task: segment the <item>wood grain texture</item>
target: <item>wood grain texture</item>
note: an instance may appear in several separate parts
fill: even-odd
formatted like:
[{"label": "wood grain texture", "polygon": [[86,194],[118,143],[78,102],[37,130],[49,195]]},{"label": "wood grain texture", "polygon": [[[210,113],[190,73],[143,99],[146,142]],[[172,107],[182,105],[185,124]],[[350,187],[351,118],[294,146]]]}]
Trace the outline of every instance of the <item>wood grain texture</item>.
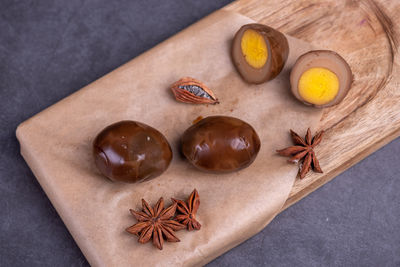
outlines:
[{"label": "wood grain texture", "polygon": [[[283,32],[321,47],[337,51],[347,60],[353,71],[354,81],[350,92],[339,105],[325,109],[316,131],[322,129],[326,131],[325,138],[316,151],[324,172],[323,174],[310,173],[302,180],[297,179],[290,195],[283,209],[288,207],[329,181],[342,172],[400,135],[400,59],[397,52],[399,47],[400,2],[388,0],[375,1],[371,0],[338,1],[334,0],[317,1],[263,0],[239,0],[223,8],[237,12],[275,28]],[[301,132],[305,129],[294,129]]]}]

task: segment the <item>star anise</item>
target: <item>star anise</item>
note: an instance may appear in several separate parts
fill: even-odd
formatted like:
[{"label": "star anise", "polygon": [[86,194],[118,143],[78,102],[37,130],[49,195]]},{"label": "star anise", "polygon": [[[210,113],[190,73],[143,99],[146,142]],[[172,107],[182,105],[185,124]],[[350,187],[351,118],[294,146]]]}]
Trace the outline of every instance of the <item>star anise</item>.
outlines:
[{"label": "star anise", "polygon": [[312,168],[314,172],[323,173],[318,160],[313,149],[321,142],[324,131],[318,132],[312,139],[310,128],[308,128],[307,133],[305,139],[301,138],[298,134],[291,130],[290,131],[293,142],[296,145],[280,150],[276,151],[281,155],[291,157],[288,162],[297,162],[302,161],[299,170],[299,175],[300,179],[304,178],[311,168]]},{"label": "star anise", "polygon": [[176,221],[171,219],[175,215],[177,203],[173,203],[172,205],[165,209],[164,208],[164,201],[161,197],[153,208],[150,207],[146,201],[142,198],[142,203],[143,211],[138,211],[130,210],[131,213],[137,220],[139,222],[126,229],[126,231],[132,234],[139,236],[138,242],[143,243],[147,243],[153,237],[153,245],[161,250],[163,248],[164,238],[169,242],[179,242],[180,240],[175,236],[174,231],[180,230],[185,228],[185,226]]},{"label": "star anise", "polygon": [[187,203],[181,200],[179,200],[172,198],[172,199],[176,204],[177,202],[177,208],[180,214],[176,216],[176,220],[184,225],[186,225],[189,231],[194,230],[198,230],[201,228],[201,224],[197,221],[195,216],[199,207],[200,203],[200,198],[198,193],[196,189],[194,189],[194,190],[189,197],[187,201]]}]

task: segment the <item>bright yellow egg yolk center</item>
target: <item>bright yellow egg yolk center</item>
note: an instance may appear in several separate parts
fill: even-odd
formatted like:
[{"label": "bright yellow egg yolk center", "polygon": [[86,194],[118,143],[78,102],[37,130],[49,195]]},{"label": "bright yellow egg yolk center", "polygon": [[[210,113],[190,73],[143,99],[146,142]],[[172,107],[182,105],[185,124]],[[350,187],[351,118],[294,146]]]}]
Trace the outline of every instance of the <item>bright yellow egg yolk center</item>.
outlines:
[{"label": "bright yellow egg yolk center", "polygon": [[301,97],[307,102],[317,105],[322,105],[326,104],[330,102],[337,96],[339,89],[339,80],[336,74],[326,68],[318,67],[307,69],[300,77],[298,84],[298,91]]},{"label": "bright yellow egg yolk center", "polygon": [[268,57],[268,51],[266,43],[263,36],[255,30],[247,29],[243,34],[241,41],[241,49],[242,53],[245,58],[246,62],[252,67],[257,69],[261,68],[266,64]]}]

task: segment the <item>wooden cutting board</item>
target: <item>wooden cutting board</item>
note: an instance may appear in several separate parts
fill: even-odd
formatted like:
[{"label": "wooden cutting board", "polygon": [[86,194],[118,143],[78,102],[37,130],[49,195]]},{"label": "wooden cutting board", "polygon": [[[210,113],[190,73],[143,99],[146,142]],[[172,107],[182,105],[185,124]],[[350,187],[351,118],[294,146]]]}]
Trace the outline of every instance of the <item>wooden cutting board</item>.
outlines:
[{"label": "wooden cutting board", "polygon": [[325,109],[318,128],[326,131],[324,142],[316,149],[324,174],[311,173],[301,180],[297,179],[289,197],[283,209],[290,206],[332,179],[339,174],[400,135],[400,59],[398,53],[400,38],[399,30],[400,20],[400,1],[386,0],[359,0],[349,1],[325,0],[315,1],[303,0],[299,1],[283,0],[239,0],[223,8],[234,11],[249,17],[254,20],[266,24],[295,37],[311,43],[319,47],[334,50],[343,55],[349,63],[353,71],[355,81],[347,97],[337,106]]},{"label": "wooden cutting board", "polygon": [[[243,14],[255,20],[272,26],[286,33],[312,43],[317,47],[323,47],[337,51],[349,61],[355,75],[355,82],[348,96],[340,105],[325,110],[317,128],[327,130],[326,137],[317,150],[325,174],[309,174],[304,180],[297,180],[289,198],[283,209],[289,206],[331,179],[336,175],[400,134],[400,96],[398,88],[400,78],[399,71],[399,59],[396,53],[398,44],[396,30],[387,10],[382,8],[383,4],[370,1],[342,3],[327,2],[311,4],[299,1],[294,3],[272,0],[268,1],[240,1],[223,8]],[[124,108],[119,101],[116,109],[104,116],[104,110],[96,109],[94,114],[83,112],[90,101],[101,107],[104,99],[108,105],[110,100],[119,98],[87,98],[88,102],[78,108],[72,108],[75,99],[86,95],[100,86],[103,93],[115,94],[126,97],[122,92],[129,87],[120,87],[115,91],[105,90],[115,85],[112,78],[105,78],[96,82],[53,107],[69,107],[67,117],[81,127],[74,127],[70,123],[49,124],[50,113],[45,111],[40,115],[44,119],[25,124],[22,137],[35,141],[26,152],[25,156],[34,160],[33,169],[36,176],[42,177],[41,184],[73,235],[78,241],[85,254],[93,256],[91,262],[105,263],[94,256],[97,252],[108,251],[115,258],[112,250],[121,247],[109,245],[119,231],[128,224],[125,217],[116,220],[121,224],[110,230],[101,226],[110,225],[99,211],[96,215],[103,220],[86,220],[89,216],[85,209],[89,205],[79,205],[84,201],[80,197],[91,197],[99,203],[104,213],[106,203],[116,206],[121,209],[134,202],[129,197],[113,198],[116,193],[127,196],[131,194],[129,186],[108,187],[104,180],[88,179],[79,179],[80,175],[93,177],[89,161],[88,146],[93,135],[87,133],[95,130],[94,126],[80,123],[90,121],[105,123],[104,118],[111,119],[109,114],[121,114],[117,111]],[[132,76],[124,72],[129,64],[110,74],[115,78],[125,81],[125,86],[130,83]],[[385,7],[395,14],[400,10],[400,6],[388,3]],[[123,213],[111,209],[105,212],[110,220],[116,222],[113,212]],[[206,252],[207,259],[203,258],[204,262],[223,252],[213,250],[214,255]],[[42,146],[41,139],[49,133],[47,143],[55,145]],[[91,235],[87,229],[101,230],[102,235]],[[290,189],[288,186],[285,197],[274,211],[274,216],[282,205]],[[152,191],[142,185],[140,196]],[[68,134],[71,127],[80,130],[79,135],[75,130],[72,138]],[[76,181],[85,181],[89,187],[76,186]],[[87,188],[95,188],[96,194],[89,195]],[[132,115],[136,107],[125,101],[131,110]],[[107,249],[99,250],[99,244],[107,244]],[[48,164],[50,159],[54,162],[54,157],[60,165]],[[62,148],[65,153],[60,156],[58,148]],[[128,240],[123,236],[118,236],[117,240]],[[74,171],[66,174],[64,167]],[[234,240],[229,246],[237,244],[240,240]],[[91,224],[83,224],[88,221],[93,222],[95,227]],[[123,260],[131,262],[128,258],[121,256]],[[37,139],[32,133],[31,129],[35,130]],[[204,250],[200,250],[199,256],[203,256]],[[76,161],[86,163],[75,165]],[[226,250],[230,247],[220,245]],[[66,142],[64,136],[70,137]],[[141,186],[135,185],[136,190]],[[57,142],[50,143],[50,139]],[[304,121],[303,125],[310,124]],[[140,249],[146,250],[147,246]]]}]

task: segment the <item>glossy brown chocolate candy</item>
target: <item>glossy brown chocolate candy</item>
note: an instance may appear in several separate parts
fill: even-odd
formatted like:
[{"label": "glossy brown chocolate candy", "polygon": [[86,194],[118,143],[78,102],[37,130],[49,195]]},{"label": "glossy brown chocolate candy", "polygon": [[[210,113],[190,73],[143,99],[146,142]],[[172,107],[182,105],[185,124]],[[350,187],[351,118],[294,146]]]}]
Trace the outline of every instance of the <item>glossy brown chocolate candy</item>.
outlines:
[{"label": "glossy brown chocolate candy", "polygon": [[160,132],[153,128],[140,122],[132,121],[120,121],[107,127],[98,134],[93,143],[93,153],[96,165],[103,175],[115,181],[129,182],[131,183],[148,179],[161,175],[168,167],[172,158],[172,152],[169,144],[165,137]]},{"label": "glossy brown chocolate candy", "polygon": [[280,32],[272,28],[262,24],[257,24],[253,23],[242,26],[236,34],[234,38],[231,53],[233,63],[243,79],[249,83],[259,84],[274,79],[282,70],[288,57],[289,51],[289,46],[286,37]]},{"label": "glossy brown chocolate candy", "polygon": [[236,118],[224,116],[211,116],[201,120],[187,129],[182,136],[182,151],[186,158],[196,167],[201,170],[218,173],[236,171],[248,167],[255,159],[260,149],[260,140],[255,130],[248,123]]}]

